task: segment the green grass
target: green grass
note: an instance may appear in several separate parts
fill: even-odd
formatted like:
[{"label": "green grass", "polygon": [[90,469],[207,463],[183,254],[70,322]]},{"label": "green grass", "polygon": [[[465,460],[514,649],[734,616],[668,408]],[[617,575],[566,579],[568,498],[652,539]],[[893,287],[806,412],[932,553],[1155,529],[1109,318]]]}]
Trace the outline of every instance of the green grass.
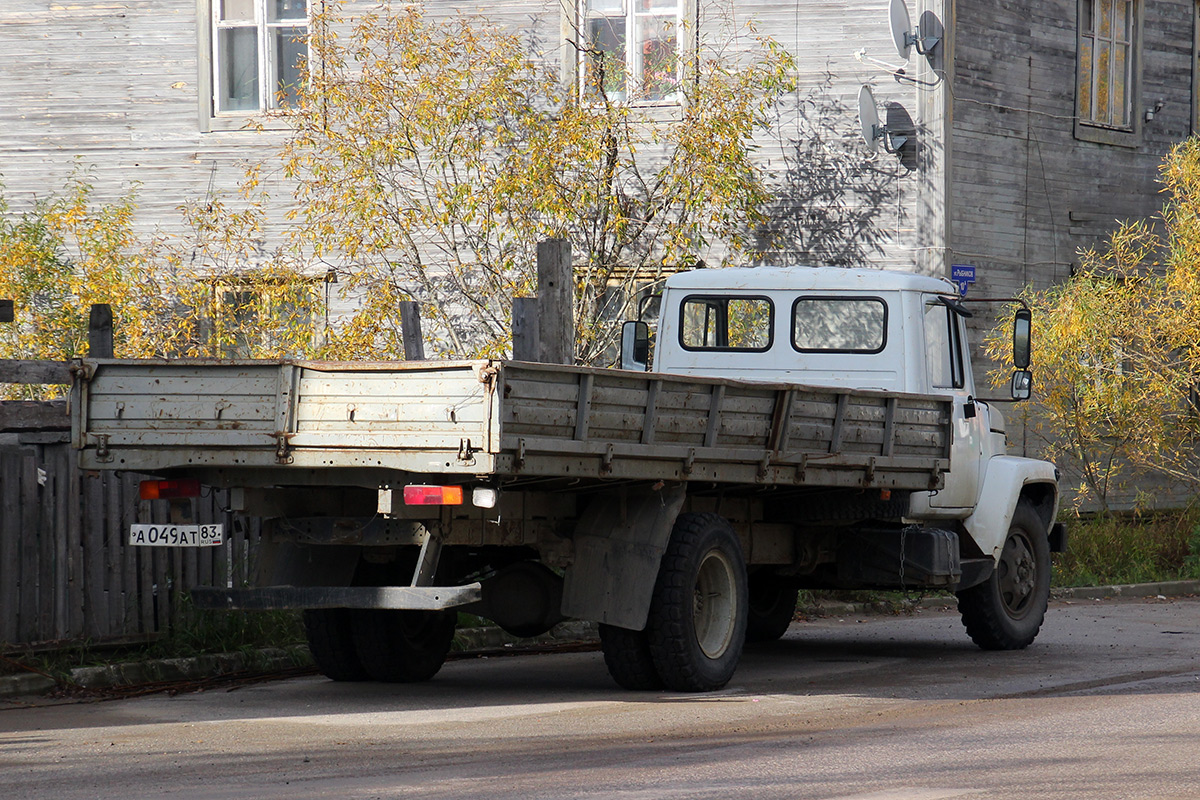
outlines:
[{"label": "green grass", "polygon": [[238,652],[251,655],[263,648],[285,647],[306,642],[300,611],[231,612],[193,609],[185,605],[167,634],[143,642],[95,645],[87,643],[56,649],[44,649],[23,652],[18,648],[0,659],[0,674],[14,674],[28,671],[39,672],[64,681],[72,669],[131,661],[187,657],[205,654]]},{"label": "green grass", "polygon": [[1192,509],[1181,512],[1127,516],[1109,516],[1068,520],[1068,553],[1054,555],[1053,585],[1061,587],[1120,584],[1192,579],[1200,579],[1200,510]]}]

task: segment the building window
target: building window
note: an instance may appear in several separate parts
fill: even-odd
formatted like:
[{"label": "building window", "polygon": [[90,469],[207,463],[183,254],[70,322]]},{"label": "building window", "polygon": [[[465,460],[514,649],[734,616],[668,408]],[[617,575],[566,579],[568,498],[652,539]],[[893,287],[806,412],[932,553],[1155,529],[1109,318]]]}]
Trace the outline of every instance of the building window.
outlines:
[{"label": "building window", "polygon": [[[1136,107],[1140,3],[1135,0],[1080,0],[1077,81],[1077,135],[1081,126],[1104,129],[1126,134],[1134,133],[1137,126]],[[1129,143],[1084,135],[1079,137],[1114,143]]]},{"label": "building window", "polygon": [[649,103],[680,103],[682,72],[681,43],[685,26],[684,0],[581,0],[579,40],[581,90],[585,95],[601,95],[614,102]]},{"label": "building window", "polygon": [[205,343],[207,352],[214,357],[233,358],[301,358],[312,353],[326,324],[333,274],[307,276],[286,272],[274,272],[269,269],[214,277],[201,281],[207,297],[197,297],[203,304],[201,319],[201,338]]},{"label": "building window", "polygon": [[211,52],[213,113],[253,114],[286,107],[295,101],[303,78],[302,65],[307,55],[308,0],[212,0]]}]

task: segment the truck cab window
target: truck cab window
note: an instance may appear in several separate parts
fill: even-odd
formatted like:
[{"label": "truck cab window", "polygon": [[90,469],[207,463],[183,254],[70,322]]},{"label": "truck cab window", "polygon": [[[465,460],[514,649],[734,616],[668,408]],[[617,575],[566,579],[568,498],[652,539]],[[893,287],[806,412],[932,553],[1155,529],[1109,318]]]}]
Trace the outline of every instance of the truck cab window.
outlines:
[{"label": "truck cab window", "polygon": [[924,319],[927,373],[930,385],[936,388],[963,388],[965,384],[961,336],[959,323],[951,309],[941,302],[936,301],[926,304]]},{"label": "truck cab window", "polygon": [[887,318],[887,306],[881,298],[858,298],[806,296],[798,299],[793,306],[793,347],[800,352],[878,353],[884,349],[886,342]]},{"label": "truck cab window", "polygon": [[773,305],[766,297],[754,297],[689,296],[681,303],[680,342],[686,350],[736,350],[765,351],[772,345]]}]

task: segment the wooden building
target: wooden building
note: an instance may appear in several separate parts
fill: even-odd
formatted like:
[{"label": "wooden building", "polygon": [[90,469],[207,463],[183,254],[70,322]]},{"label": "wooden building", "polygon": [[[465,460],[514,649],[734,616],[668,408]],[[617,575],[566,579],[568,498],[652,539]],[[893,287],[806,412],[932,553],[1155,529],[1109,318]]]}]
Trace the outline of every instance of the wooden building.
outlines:
[{"label": "wooden building", "polygon": [[[564,80],[578,80],[580,36],[622,61],[631,82],[646,74],[656,54],[678,46],[673,31],[694,29],[738,43],[742,24],[751,22],[796,56],[799,86],[756,151],[781,198],[768,229],[776,238],[766,262],[859,265],[912,269],[949,276],[953,265],[973,266],[972,294],[999,296],[1064,280],[1078,261],[1077,250],[1099,242],[1121,219],[1151,217],[1161,205],[1156,171],[1167,149],[1191,134],[1197,125],[1197,0],[909,0],[909,11],[928,49],[902,60],[893,43],[886,0],[718,0],[518,0],[469,8],[443,0],[427,0],[432,16],[472,12],[525,32],[540,57],[558,61]],[[286,134],[288,122],[276,90],[297,79],[295,63],[315,0],[6,0],[0,4],[0,176],[14,212],[29,198],[53,190],[75,168],[86,169],[101,201],[136,187],[143,229],[180,230],[179,204],[237,186],[244,163],[269,155]],[[858,137],[857,93],[862,85],[872,85],[884,122],[908,138],[898,154],[871,153]],[[348,12],[377,7],[375,0],[347,0]],[[655,102],[673,103],[670,90],[653,89]]]},{"label": "wooden building", "polygon": [[[777,3],[760,0],[581,0],[578,9],[554,0],[516,0],[476,9],[482,16],[526,31],[543,57],[560,60],[565,80],[578,75],[573,42],[586,35],[621,53],[632,76],[647,68],[643,53],[669,39],[672,26],[699,26],[702,36],[728,36],[728,26],[752,21],[796,56],[800,89],[782,109],[774,135],[760,142],[759,156],[782,190],[811,206],[830,193],[805,195],[822,170],[852,186],[856,172],[883,173],[871,196],[840,197],[869,217],[875,234],[854,260],[944,274],[952,262],[976,265],[976,290],[994,294],[1061,279],[1069,273],[1077,250],[1107,233],[1116,219],[1151,215],[1160,203],[1155,174],[1163,154],[1195,127],[1196,0],[1053,0],[999,4],[974,0],[910,0],[913,23],[942,38],[928,53],[901,61],[892,43],[886,3],[879,0]],[[145,227],[178,225],[177,205],[237,185],[241,163],[267,155],[287,130],[275,88],[296,78],[294,65],[313,0],[8,0],[0,6],[0,174],[13,205],[59,184],[76,165],[88,171],[102,199],[136,186]],[[861,85],[872,85],[887,119],[916,126],[900,157],[875,154],[844,137],[857,128],[855,95]],[[819,124],[842,137],[788,184],[788,164]],[[831,261],[823,248],[799,249],[788,258]],[[430,14],[460,14],[462,5],[429,0]],[[838,230],[835,217],[827,238],[854,238],[853,230]],[[375,7],[374,0],[352,0],[347,9]],[[254,118],[267,120],[264,132],[248,126]]]}]

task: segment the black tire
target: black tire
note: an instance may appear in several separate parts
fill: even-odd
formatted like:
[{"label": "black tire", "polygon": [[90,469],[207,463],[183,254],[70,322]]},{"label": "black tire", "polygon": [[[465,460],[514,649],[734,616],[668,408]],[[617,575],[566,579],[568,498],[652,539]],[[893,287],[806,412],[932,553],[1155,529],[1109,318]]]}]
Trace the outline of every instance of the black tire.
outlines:
[{"label": "black tire", "polygon": [[405,611],[385,609],[364,609],[354,611],[351,628],[358,657],[371,679],[384,682],[414,682],[428,680],[439,671],[451,646],[456,624],[456,614],[452,611]]},{"label": "black tire", "polygon": [[745,639],[748,598],[746,570],[739,541],[726,520],[712,513],[685,513],[678,516],[662,560],[652,598],[646,632],[651,656],[657,672],[666,687],[676,691],[710,691],[723,687],[732,677],[741,655]]},{"label": "black tire", "polygon": [[1050,553],[1045,523],[1027,503],[1018,503],[997,567],[987,581],[958,593],[958,607],[968,634],[979,647],[988,650],[1010,650],[1023,649],[1033,642],[1039,631],[1047,609],[1050,590]]},{"label": "black tire", "polygon": [[329,679],[342,682],[365,681],[370,677],[358,657],[351,632],[350,609],[333,608],[329,609],[305,609],[302,615],[310,651],[319,670]]},{"label": "black tire", "polygon": [[611,676],[618,685],[627,690],[642,691],[659,689],[663,687],[663,683],[657,672],[650,651],[645,631],[636,631],[605,624],[599,624],[600,640],[606,666]]},{"label": "black tire", "polygon": [[778,640],[786,633],[795,614],[798,596],[798,590],[793,582],[772,575],[751,575],[749,581],[746,642],[761,642]]}]

